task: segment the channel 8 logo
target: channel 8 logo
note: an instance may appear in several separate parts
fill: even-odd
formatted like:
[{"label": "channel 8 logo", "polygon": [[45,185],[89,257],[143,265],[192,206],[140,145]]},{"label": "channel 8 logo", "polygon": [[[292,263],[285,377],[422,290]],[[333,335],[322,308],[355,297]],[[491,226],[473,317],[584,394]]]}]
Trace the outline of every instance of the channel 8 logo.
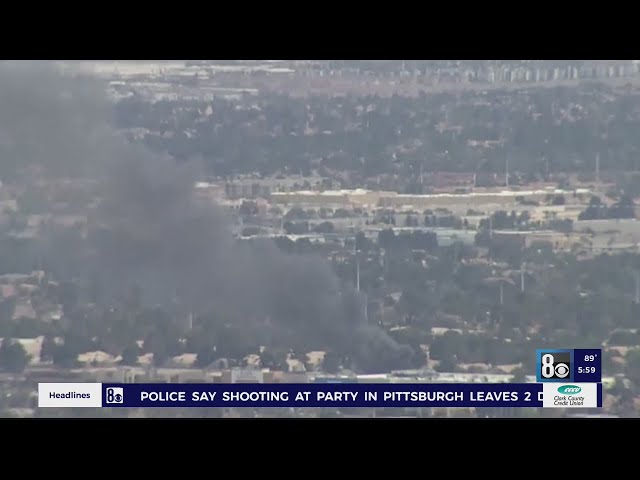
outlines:
[{"label": "channel 8 logo", "polygon": [[122,404],[124,396],[123,388],[119,387],[110,387],[106,389],[106,403],[111,404]]},{"label": "channel 8 logo", "polygon": [[572,358],[571,351],[567,350],[560,350],[540,351],[539,349],[537,356],[538,360],[537,377],[537,382],[554,381],[565,381],[572,380]]}]

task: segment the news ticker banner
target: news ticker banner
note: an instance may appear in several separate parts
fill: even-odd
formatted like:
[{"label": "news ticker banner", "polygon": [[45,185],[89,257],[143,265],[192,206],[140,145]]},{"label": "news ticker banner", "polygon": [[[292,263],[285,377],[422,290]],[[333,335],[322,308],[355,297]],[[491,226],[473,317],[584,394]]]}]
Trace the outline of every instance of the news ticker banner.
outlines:
[{"label": "news ticker banner", "polygon": [[596,408],[602,406],[602,383],[571,383],[561,384],[550,382],[545,383],[511,384],[437,384],[433,383],[411,384],[186,384],[111,384],[89,383],[39,383],[39,407],[67,408],[72,407],[144,408],[151,407],[200,407],[221,408],[252,407],[256,408],[273,407],[313,408],[322,407],[338,408],[433,407],[497,407]]}]

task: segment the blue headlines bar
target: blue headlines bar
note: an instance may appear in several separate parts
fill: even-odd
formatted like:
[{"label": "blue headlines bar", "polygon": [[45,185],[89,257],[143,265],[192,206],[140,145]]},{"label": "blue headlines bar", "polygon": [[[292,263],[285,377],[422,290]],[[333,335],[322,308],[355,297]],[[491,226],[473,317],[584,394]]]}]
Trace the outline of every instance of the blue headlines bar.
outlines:
[{"label": "blue headlines bar", "polygon": [[[542,407],[543,383],[517,384],[355,384],[210,384],[103,384],[103,407],[210,407],[217,408],[254,407],[286,407],[307,408],[326,407],[335,408],[374,407],[378,408],[393,407]],[[598,384],[598,404],[601,405],[602,385]]]}]

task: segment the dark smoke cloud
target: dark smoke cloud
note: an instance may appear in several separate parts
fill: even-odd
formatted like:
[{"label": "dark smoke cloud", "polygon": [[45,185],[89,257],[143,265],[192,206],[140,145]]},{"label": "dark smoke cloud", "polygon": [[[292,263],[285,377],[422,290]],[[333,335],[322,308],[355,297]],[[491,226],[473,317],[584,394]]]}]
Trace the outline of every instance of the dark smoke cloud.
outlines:
[{"label": "dark smoke cloud", "polygon": [[399,346],[381,330],[364,324],[362,301],[354,291],[343,286],[327,264],[315,258],[285,255],[272,243],[238,244],[230,233],[228,220],[221,210],[197,203],[193,187],[201,171],[196,162],[179,164],[173,159],[154,154],[142,147],[128,144],[111,126],[112,110],[103,85],[95,80],[62,74],[50,65],[34,63],[0,63],[0,153],[18,166],[33,163],[41,165],[52,175],[89,176],[99,181],[102,202],[92,218],[93,227],[82,249],[74,248],[65,255],[63,244],[47,242],[48,256],[57,260],[60,267],[100,281],[110,291],[122,293],[133,285],[141,286],[145,302],[166,304],[176,298],[187,308],[196,312],[217,312],[230,318],[245,335],[263,343],[301,339],[312,348],[331,348],[351,354],[359,366],[369,371],[408,365],[412,354],[410,348]]}]

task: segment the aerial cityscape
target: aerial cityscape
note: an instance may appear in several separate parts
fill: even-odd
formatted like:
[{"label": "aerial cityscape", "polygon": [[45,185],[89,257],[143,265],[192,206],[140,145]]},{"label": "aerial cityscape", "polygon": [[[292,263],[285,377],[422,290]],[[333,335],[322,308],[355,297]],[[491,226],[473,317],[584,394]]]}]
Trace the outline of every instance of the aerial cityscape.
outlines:
[{"label": "aerial cityscape", "polygon": [[[192,60],[186,61],[0,62],[0,417],[495,417],[640,416],[640,223],[637,219],[640,180],[640,61],[451,61],[401,60],[269,61]],[[37,409],[38,382],[195,383],[535,383],[536,348],[602,348],[603,408],[579,412],[536,408],[260,409]]]}]

